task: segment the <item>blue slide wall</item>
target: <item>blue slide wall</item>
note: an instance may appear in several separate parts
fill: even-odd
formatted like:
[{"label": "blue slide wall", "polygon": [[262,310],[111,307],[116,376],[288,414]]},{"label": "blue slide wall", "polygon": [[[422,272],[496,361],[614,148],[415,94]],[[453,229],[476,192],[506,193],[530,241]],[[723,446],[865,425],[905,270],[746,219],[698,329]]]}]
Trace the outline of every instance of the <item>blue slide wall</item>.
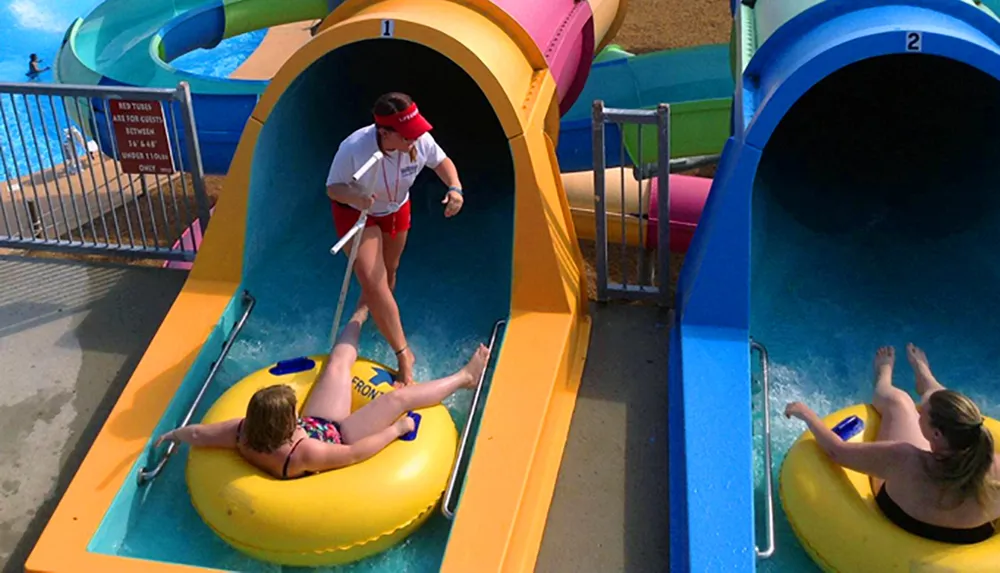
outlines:
[{"label": "blue slide wall", "polygon": [[670,550],[672,571],[755,571],[754,539],[764,542],[754,531],[749,334],[750,321],[751,197],[759,161],[771,135],[794,104],[813,86],[836,71],[871,57],[896,54],[917,58],[932,55],[967,64],[1000,80],[1000,26],[992,15],[968,3],[921,0],[895,1],[855,0],[851,2],[823,2],[805,10],[781,26],[761,45],[736,85],[734,111],[736,132],[726,145],[711,192],[685,262],[678,285],[675,329],[671,339],[670,404],[671,465],[670,480]]}]

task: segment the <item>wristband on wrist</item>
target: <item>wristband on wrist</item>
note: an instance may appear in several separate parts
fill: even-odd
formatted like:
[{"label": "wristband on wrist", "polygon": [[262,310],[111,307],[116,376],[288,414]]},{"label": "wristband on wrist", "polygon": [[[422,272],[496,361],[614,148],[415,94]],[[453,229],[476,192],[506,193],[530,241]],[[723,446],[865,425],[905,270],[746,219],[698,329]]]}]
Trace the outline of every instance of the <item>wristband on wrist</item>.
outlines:
[{"label": "wristband on wrist", "polygon": [[452,191],[457,193],[461,196],[464,196],[462,188],[461,188],[457,186],[450,186],[449,185],[448,190],[450,193]]}]

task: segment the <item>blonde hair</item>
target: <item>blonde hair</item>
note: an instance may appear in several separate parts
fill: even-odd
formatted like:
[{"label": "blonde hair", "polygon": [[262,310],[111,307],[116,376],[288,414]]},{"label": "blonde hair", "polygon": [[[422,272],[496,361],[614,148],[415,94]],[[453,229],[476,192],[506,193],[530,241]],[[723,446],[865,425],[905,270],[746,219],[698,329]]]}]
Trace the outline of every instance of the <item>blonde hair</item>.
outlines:
[{"label": "blonde hair", "polygon": [[291,439],[296,427],[296,408],[297,400],[294,391],[288,385],[280,384],[260,389],[252,397],[247,408],[244,426],[244,433],[247,445],[250,449],[264,453],[270,453]]},{"label": "blonde hair", "polygon": [[979,505],[985,508],[992,500],[1000,489],[1000,483],[989,474],[994,462],[994,440],[990,431],[984,424],[984,418],[976,404],[963,394],[950,390],[940,390],[932,394],[928,399],[930,425],[940,431],[948,445],[948,450],[932,454],[936,463],[928,468],[931,476],[945,487],[946,491],[957,492],[963,499],[974,497]]}]

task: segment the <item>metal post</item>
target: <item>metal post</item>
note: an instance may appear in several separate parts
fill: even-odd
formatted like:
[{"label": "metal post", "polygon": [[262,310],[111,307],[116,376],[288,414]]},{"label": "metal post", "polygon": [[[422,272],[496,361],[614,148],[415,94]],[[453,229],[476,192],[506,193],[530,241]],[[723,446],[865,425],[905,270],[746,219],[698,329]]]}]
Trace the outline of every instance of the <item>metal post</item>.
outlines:
[{"label": "metal post", "polygon": [[608,279],[607,238],[605,189],[605,123],[604,104],[602,100],[594,100],[593,105],[592,122],[593,148],[595,223],[597,291],[597,301],[604,302],[608,300]]},{"label": "metal post", "polygon": [[672,276],[670,264],[670,195],[669,185],[670,165],[670,109],[668,104],[660,103],[657,108],[658,148],[657,172],[658,190],[658,235],[657,239],[659,290],[660,305],[670,308],[672,304],[670,293],[670,286],[672,282]]},{"label": "metal post", "polygon": [[442,514],[450,520],[454,520],[458,495],[461,486],[457,482],[458,475],[461,469],[472,427],[475,419],[487,372],[494,350],[500,328],[506,325],[506,320],[501,319],[495,323],[489,340],[488,351],[485,365],[477,383],[470,407],[469,415],[463,430],[460,442],[441,507]]},{"label": "metal post", "polygon": [[[209,386],[218,372],[255,306],[257,300],[245,289],[240,300],[245,308],[240,318],[227,337],[219,357],[214,361],[208,374],[182,421],[175,429],[187,426],[190,422]],[[140,486],[147,484],[154,479],[162,472],[170,458],[175,452],[178,446],[178,442],[170,441],[163,455],[155,466],[142,468],[137,474],[137,481]]]},{"label": "metal post", "polygon": [[[637,165],[633,170],[637,184],[638,200],[638,239],[640,247],[638,285],[653,285],[653,281],[651,261],[651,249],[647,248],[648,241],[644,234],[644,226],[641,221],[651,219],[652,213],[643,211],[643,188],[646,178],[639,175],[647,163],[643,150],[643,123],[638,123],[637,128],[637,147],[638,157],[636,161]],[[652,186],[650,185],[648,192],[651,198]]]},{"label": "metal post", "polygon": [[770,420],[769,364],[769,357],[765,346],[750,338],[750,351],[756,350],[760,353],[761,359],[763,393],[764,439],[765,471],[767,533],[767,544],[765,550],[755,546],[757,558],[766,559],[774,555],[776,547],[774,509],[774,496],[772,479],[772,446]]},{"label": "metal post", "polygon": [[177,91],[177,96],[181,103],[183,117],[189,155],[189,163],[188,168],[192,176],[198,212],[198,217],[203,235],[207,230],[210,217],[210,209],[204,179],[204,173],[196,124],[189,84],[185,82],[180,82]]}]

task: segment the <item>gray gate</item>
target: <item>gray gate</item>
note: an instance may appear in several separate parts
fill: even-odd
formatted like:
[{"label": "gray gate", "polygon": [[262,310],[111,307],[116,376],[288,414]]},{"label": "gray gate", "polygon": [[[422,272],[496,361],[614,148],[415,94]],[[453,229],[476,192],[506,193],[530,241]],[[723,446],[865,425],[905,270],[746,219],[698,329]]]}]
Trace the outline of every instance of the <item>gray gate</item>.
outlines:
[{"label": "gray gate", "polygon": [[[654,298],[663,306],[670,307],[670,264],[669,193],[670,151],[669,147],[670,115],[669,105],[661,104],[654,110],[633,110],[606,108],[600,99],[593,103],[593,152],[596,231],[597,300],[604,302],[612,298],[637,299]],[[615,125],[618,134],[622,134],[626,125],[633,124],[637,130],[637,151],[630,174],[626,168],[625,137],[620,137],[616,197],[609,195],[607,175],[606,126],[609,122]],[[611,282],[609,275],[609,216],[607,204],[615,199],[619,200],[611,222],[615,224],[614,248],[619,257],[618,271],[622,282]],[[648,206],[654,178],[657,186],[656,227],[655,249],[647,248],[651,214]],[[656,149],[653,155],[643,148],[643,128],[655,132]],[[628,251],[640,249],[638,268],[633,276]],[[643,151],[654,156],[651,162],[644,156]],[[656,262],[651,260],[655,253]]]},{"label": "gray gate", "polygon": [[81,86],[56,84],[0,83],[0,247],[121,255],[145,259],[193,260],[197,250],[190,228],[197,221],[204,232],[210,219],[210,205],[206,191],[189,86],[183,82],[175,89]]},{"label": "gray gate", "polygon": [[[671,288],[673,280],[670,262],[670,172],[689,170],[717,163],[720,155],[696,156],[670,159],[670,106],[662,103],[655,109],[641,110],[606,108],[602,100],[595,100],[592,113],[596,243],[597,299],[602,302],[614,298],[634,300],[655,298],[661,306],[672,307]],[[618,150],[607,150],[609,124],[613,140],[618,139]],[[609,265],[609,254],[618,256],[613,273]],[[626,155],[626,139],[632,144]],[[617,275],[619,282],[612,281],[612,275]],[[609,162],[618,167],[608,169]]]}]

